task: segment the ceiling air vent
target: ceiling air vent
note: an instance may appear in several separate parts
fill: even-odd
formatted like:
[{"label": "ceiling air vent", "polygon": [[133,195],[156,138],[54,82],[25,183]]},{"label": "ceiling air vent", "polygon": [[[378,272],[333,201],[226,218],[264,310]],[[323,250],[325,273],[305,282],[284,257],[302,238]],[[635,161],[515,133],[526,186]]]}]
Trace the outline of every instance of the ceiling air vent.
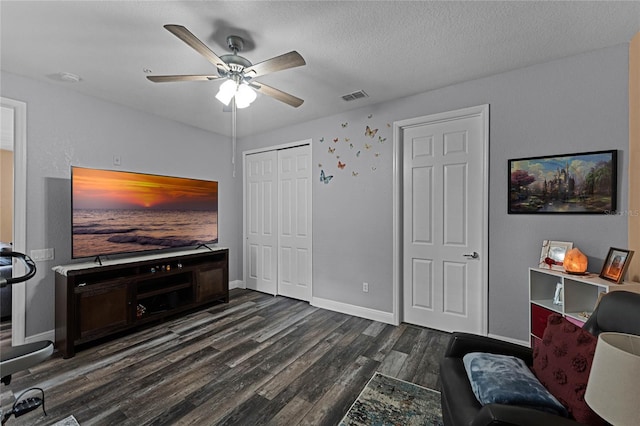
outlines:
[{"label": "ceiling air vent", "polygon": [[351,101],[363,98],[368,97],[368,96],[364,90],[360,90],[342,96],[343,101]]}]

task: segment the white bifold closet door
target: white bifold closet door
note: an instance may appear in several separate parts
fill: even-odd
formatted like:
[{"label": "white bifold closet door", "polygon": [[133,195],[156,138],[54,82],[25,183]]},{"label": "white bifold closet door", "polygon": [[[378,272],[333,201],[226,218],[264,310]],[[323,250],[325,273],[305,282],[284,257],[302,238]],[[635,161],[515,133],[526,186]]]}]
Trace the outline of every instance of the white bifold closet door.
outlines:
[{"label": "white bifold closet door", "polygon": [[245,255],[246,262],[245,269],[246,288],[276,295],[277,291],[277,240],[276,227],[277,205],[277,152],[270,151],[248,155],[245,164],[245,185],[246,234]]},{"label": "white bifold closet door", "polygon": [[247,288],[271,294],[277,294],[307,301],[311,299],[312,254],[311,231],[312,222],[311,201],[311,153],[310,144],[296,147],[263,152],[247,155],[245,160],[246,268],[245,275]]}]

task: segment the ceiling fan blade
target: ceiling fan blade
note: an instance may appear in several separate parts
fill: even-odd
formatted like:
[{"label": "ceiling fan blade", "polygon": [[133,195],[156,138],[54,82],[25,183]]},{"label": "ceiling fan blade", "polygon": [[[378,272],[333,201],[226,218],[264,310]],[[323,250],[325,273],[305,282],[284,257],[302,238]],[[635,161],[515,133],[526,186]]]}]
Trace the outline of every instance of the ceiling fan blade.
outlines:
[{"label": "ceiling fan blade", "polygon": [[203,56],[210,62],[217,67],[226,71],[230,70],[226,63],[225,63],[207,46],[203,43],[184,26],[168,24],[163,27],[169,31]]},{"label": "ceiling fan blade", "polygon": [[146,76],[150,81],[158,83],[165,82],[171,82],[194,81],[208,81],[220,78],[219,76],[213,75],[161,75],[159,76]]},{"label": "ceiling fan blade", "polygon": [[259,92],[266,95],[274,98],[291,106],[296,108],[303,104],[304,100],[301,99],[280,90],[261,83],[255,82],[251,82],[250,86],[257,90]]},{"label": "ceiling fan blade", "polygon": [[302,56],[297,51],[291,51],[291,52],[269,59],[244,69],[244,73],[249,77],[253,78],[270,73],[300,66],[305,65],[306,63]]}]

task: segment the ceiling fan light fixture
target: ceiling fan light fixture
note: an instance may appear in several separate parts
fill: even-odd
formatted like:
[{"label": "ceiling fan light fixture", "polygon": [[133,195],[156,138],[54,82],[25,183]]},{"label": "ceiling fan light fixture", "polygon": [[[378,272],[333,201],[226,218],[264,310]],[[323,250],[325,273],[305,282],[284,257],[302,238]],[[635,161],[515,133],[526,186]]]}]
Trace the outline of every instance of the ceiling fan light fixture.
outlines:
[{"label": "ceiling fan light fixture", "polygon": [[246,84],[240,84],[235,95],[236,105],[239,108],[246,108],[256,99],[257,95],[255,91]]},{"label": "ceiling fan light fixture", "polygon": [[231,100],[234,96],[236,94],[237,86],[236,82],[232,80],[227,80],[221,85],[216,97],[219,101],[228,106]]},{"label": "ceiling fan light fixture", "polygon": [[238,97],[236,97],[236,106],[238,109],[242,109],[247,108],[250,104],[251,103],[245,102],[244,102],[238,99]]}]

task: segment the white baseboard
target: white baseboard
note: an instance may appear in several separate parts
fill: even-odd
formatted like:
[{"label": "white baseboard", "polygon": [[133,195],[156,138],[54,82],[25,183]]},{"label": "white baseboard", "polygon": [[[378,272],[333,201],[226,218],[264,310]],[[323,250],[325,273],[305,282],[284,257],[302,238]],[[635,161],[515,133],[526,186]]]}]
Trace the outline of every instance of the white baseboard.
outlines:
[{"label": "white baseboard", "polygon": [[50,341],[55,342],[55,330],[50,330],[38,334],[26,337],[24,343],[27,344],[36,342],[41,341]]},{"label": "white baseboard", "polygon": [[229,289],[234,289],[236,288],[245,289],[246,287],[245,283],[241,280],[235,280],[229,282]]},{"label": "white baseboard", "polygon": [[488,336],[489,337],[515,344],[527,347],[531,347],[531,343],[528,341],[517,339],[515,339],[503,336],[498,335],[494,335],[490,333]]},{"label": "white baseboard", "polygon": [[380,322],[394,325],[393,313],[373,309],[349,304],[316,297],[312,297],[311,305],[317,307],[333,311],[355,316]]}]

